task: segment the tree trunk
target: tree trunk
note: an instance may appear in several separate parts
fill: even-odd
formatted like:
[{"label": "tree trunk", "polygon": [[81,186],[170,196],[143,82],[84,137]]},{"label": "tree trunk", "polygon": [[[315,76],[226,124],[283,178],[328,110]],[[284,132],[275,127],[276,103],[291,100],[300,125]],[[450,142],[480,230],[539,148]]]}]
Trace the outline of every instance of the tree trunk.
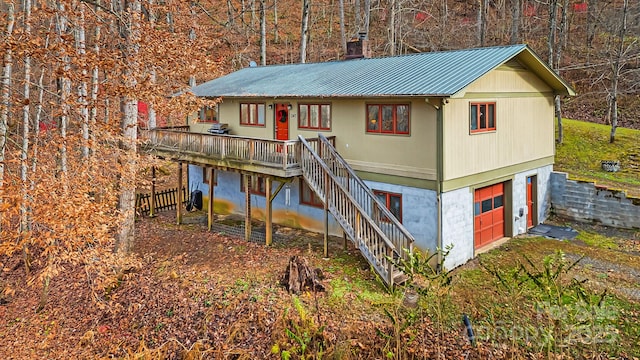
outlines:
[{"label": "tree trunk", "polygon": [[367,34],[369,33],[370,21],[371,4],[371,0],[364,0],[364,7],[363,24],[362,29],[361,31],[366,33]]},{"label": "tree trunk", "polygon": [[389,5],[389,25],[388,29],[389,33],[389,37],[388,42],[389,40],[390,55],[392,56],[396,55],[396,0],[390,0]]},{"label": "tree trunk", "polygon": [[71,91],[71,84],[66,75],[70,70],[70,58],[66,52],[64,43],[68,28],[68,22],[65,5],[59,1],[57,3],[57,29],[58,27],[57,39],[60,46],[59,56],[62,61],[62,68],[58,70],[63,74],[58,77],[58,86],[59,102],[61,109],[61,114],[59,118],[58,128],[60,133],[61,143],[59,147],[58,160],[58,174],[60,178],[64,192],[68,192],[67,137],[67,129],[69,121],[69,110],[70,108],[68,103]]},{"label": "tree trunk", "polygon": [[[597,0],[588,0],[587,5],[587,13],[586,28],[587,26],[586,35],[586,43],[588,54],[590,54],[590,50],[592,49],[597,25],[596,16],[596,12]],[[589,57],[587,57],[587,61],[589,64]]]},{"label": "tree trunk", "polygon": [[549,0],[549,23],[547,40],[548,58],[548,62],[551,68],[556,69],[556,65],[554,63],[554,52],[556,40],[557,14],[558,0]]},{"label": "tree trunk", "polygon": [[519,42],[520,20],[521,9],[522,3],[521,5],[521,0],[511,0],[512,10],[511,26],[510,39],[510,44],[516,44]]},{"label": "tree trunk", "polygon": [[[11,78],[12,68],[12,49],[8,47],[5,51],[3,62],[3,68],[1,90],[1,94],[2,98],[0,104],[0,187],[3,187],[4,183],[5,165],[5,151],[7,140],[7,131],[9,115]],[[13,31],[15,23],[14,7],[13,3],[8,3],[6,36],[7,42],[13,35]]]},{"label": "tree trunk", "polygon": [[281,285],[287,288],[290,293],[299,294],[303,291],[307,290],[316,291],[325,291],[325,287],[320,281],[323,276],[320,269],[311,269],[308,264],[307,260],[298,256],[292,256],[289,261],[287,268],[281,280]]},{"label": "tree trunk", "polygon": [[140,18],[141,6],[140,1],[135,0],[127,3],[123,16],[127,18],[126,22],[122,24],[125,41],[123,57],[128,65],[123,74],[123,82],[128,90],[122,99],[121,132],[122,136],[121,147],[123,151],[122,160],[123,169],[120,179],[120,193],[118,205],[121,216],[121,221],[116,243],[116,252],[121,255],[128,254],[133,249],[135,229],[135,183],[137,167],[136,143],[137,139],[137,99],[133,96],[137,84],[135,77],[138,73],[139,66],[138,61],[138,52],[140,37]]},{"label": "tree trunk", "polygon": [[274,43],[279,45],[280,41],[279,36],[278,17],[278,0],[274,0],[273,8],[274,12]]},{"label": "tree trunk", "polygon": [[80,4],[79,9],[79,16],[76,34],[77,55],[80,61],[81,72],[82,76],[78,90],[78,100],[80,111],[83,143],[82,144],[82,157],[87,163],[90,155],[90,125],[89,106],[87,101],[88,91],[88,87],[86,79],[88,74],[87,66],[86,49],[85,23],[84,4]]},{"label": "tree trunk", "polygon": [[[31,56],[27,53],[24,58],[23,118],[22,119],[22,145],[20,161],[21,195],[22,200],[20,210],[20,233],[23,234],[30,230],[29,208],[28,163],[28,159],[30,132],[30,98],[31,76]],[[24,0],[24,31],[27,38],[31,37],[31,0]]]},{"label": "tree trunk", "polygon": [[555,114],[557,122],[558,134],[557,140],[556,140],[558,144],[562,144],[563,142],[563,128],[562,117],[561,104],[561,100],[559,95],[555,95],[554,100],[554,106]]},{"label": "tree trunk", "polygon": [[305,63],[306,61],[307,49],[307,45],[309,34],[308,24],[310,15],[310,0],[303,0],[302,11],[301,31],[300,48],[300,63]]},{"label": "tree trunk", "polygon": [[627,25],[628,4],[628,0],[624,0],[623,5],[623,9],[621,23],[618,35],[617,44],[618,46],[613,63],[611,65],[612,74],[611,79],[611,117],[611,129],[609,142],[613,143],[615,140],[616,131],[618,126],[618,105],[617,100],[619,79],[621,70],[624,65],[623,59],[624,55],[624,39],[626,35]]},{"label": "tree trunk", "polygon": [[266,17],[265,0],[260,0],[260,62],[262,66],[266,66]]},{"label": "tree trunk", "polygon": [[345,0],[339,0],[339,14],[340,28],[341,44],[343,56],[347,51],[346,42],[347,42],[345,26],[344,2],[344,1]]}]

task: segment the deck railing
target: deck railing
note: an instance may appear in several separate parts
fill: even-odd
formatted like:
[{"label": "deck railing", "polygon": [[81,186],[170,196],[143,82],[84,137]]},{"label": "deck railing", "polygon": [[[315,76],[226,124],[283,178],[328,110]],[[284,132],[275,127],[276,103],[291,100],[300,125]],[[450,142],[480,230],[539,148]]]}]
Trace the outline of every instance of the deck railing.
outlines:
[{"label": "deck railing", "polygon": [[151,130],[148,134],[146,148],[190,153],[222,160],[234,160],[246,163],[256,164],[264,166],[280,168],[286,170],[299,167],[296,155],[297,140],[282,141],[252,138],[229,135],[223,135],[192,133],[173,130]]}]

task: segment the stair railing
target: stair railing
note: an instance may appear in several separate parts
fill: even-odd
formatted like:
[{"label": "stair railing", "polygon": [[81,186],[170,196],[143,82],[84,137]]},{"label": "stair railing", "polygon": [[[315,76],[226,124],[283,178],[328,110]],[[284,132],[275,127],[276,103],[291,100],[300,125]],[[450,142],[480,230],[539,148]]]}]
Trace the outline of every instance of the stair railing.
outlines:
[{"label": "stair railing", "polygon": [[321,134],[319,134],[320,145],[318,150],[320,158],[327,162],[334,175],[348,190],[352,196],[360,205],[394,245],[398,252],[397,256],[401,257],[408,261],[408,252],[412,252],[415,240],[413,236],[378,198],[373,192],[355,172],[339,153],[327,138]]},{"label": "stair railing", "polygon": [[[364,208],[353,196],[351,191],[348,187],[351,181],[347,182],[337,177],[334,170],[314,149],[301,135],[300,138],[301,145],[300,162],[303,175],[310,186],[327,205],[328,209],[340,225],[387,285],[393,287],[395,274],[394,258],[402,256],[394,244],[390,241],[385,233],[369,215],[370,211]],[[322,148],[327,145],[323,142]]]}]

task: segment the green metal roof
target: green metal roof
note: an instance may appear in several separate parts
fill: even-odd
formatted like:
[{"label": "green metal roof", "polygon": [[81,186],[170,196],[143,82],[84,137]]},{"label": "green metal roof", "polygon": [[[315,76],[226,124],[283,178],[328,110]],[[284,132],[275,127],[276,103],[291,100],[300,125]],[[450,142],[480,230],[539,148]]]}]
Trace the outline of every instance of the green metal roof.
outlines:
[{"label": "green metal roof", "polygon": [[575,95],[575,91],[552,70],[526,45],[505,46],[423,53],[381,58],[366,58],[318,63],[313,63],[248,67],[194,87],[192,91],[196,96],[207,97],[270,97],[274,98],[319,97],[377,97],[410,96],[448,97],[455,94],[485,74],[508,61],[515,58],[537,75],[559,94]]}]

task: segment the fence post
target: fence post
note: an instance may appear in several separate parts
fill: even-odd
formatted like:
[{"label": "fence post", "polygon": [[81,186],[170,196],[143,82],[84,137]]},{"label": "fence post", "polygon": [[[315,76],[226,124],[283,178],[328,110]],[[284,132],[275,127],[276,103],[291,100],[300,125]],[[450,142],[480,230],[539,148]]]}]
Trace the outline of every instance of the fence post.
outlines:
[{"label": "fence post", "polygon": [[149,217],[155,217],[156,207],[155,196],[156,196],[155,192],[156,182],[156,167],[152,165],[152,180],[151,187],[150,204],[150,208]]},{"label": "fence post", "polygon": [[176,204],[176,220],[178,225],[180,225],[182,221],[182,210],[181,212],[182,204],[182,198],[183,178],[182,180],[183,174],[183,170],[182,163],[178,161],[178,184]]}]

